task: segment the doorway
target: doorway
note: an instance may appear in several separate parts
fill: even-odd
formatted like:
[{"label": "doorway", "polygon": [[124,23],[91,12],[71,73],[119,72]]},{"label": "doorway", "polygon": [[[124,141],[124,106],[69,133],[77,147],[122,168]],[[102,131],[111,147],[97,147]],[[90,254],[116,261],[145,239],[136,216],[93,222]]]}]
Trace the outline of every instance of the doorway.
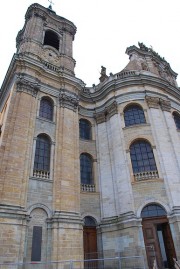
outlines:
[{"label": "doorway", "polygon": [[144,239],[145,244],[148,263],[150,269],[153,268],[153,265],[155,258],[159,269],[160,268],[173,268],[174,266],[173,258],[176,258],[175,250],[173,241],[170,228],[167,217],[166,211],[160,206],[156,204],[151,204],[145,207],[144,207],[141,214]]},{"label": "doorway", "polygon": [[97,236],[96,225],[95,221],[91,216],[90,218],[89,216],[84,218],[83,238],[84,244],[84,260],[85,260],[84,264],[84,268],[94,268],[98,267],[96,265],[97,261],[91,261],[98,258],[97,245]]}]

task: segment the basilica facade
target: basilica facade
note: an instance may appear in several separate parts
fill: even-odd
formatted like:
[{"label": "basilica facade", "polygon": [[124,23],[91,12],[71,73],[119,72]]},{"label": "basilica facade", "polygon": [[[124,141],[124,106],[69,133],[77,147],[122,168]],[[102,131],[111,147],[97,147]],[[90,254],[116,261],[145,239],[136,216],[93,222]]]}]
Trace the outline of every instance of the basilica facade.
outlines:
[{"label": "basilica facade", "polygon": [[106,75],[106,68],[102,66],[98,85],[87,87],[84,82],[75,75],[75,61],[73,57],[73,43],[77,27],[70,21],[56,14],[51,7],[46,8],[38,4],[33,4],[27,9],[24,27],[19,32],[16,40],[17,50],[13,57],[1,88],[0,97],[0,262],[16,262],[78,260],[106,257],[143,256],[147,268],[152,268],[155,259],[159,268],[173,268],[173,258],[180,259],[180,127],[180,93],[176,80],[177,75],[171,68],[168,62],[156,52],[142,43],[128,47],[125,52],[129,57],[129,61],[124,69],[116,74]]}]

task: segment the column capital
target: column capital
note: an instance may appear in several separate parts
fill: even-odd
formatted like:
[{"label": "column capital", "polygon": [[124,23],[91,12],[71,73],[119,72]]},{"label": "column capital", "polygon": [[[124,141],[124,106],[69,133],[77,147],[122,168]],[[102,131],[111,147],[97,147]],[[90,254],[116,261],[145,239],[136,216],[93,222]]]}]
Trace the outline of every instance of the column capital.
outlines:
[{"label": "column capital", "polygon": [[145,99],[149,107],[150,108],[154,108],[159,109],[159,98],[158,97],[146,96],[145,95]]},{"label": "column capital", "polygon": [[17,92],[24,92],[33,96],[34,97],[36,97],[38,92],[40,89],[40,84],[37,82],[33,82],[28,80],[22,76],[18,76],[17,79],[16,84],[17,88]]},{"label": "column capital", "polygon": [[163,111],[167,111],[170,112],[171,110],[171,102],[168,100],[166,100],[160,99],[160,104],[161,108]]}]

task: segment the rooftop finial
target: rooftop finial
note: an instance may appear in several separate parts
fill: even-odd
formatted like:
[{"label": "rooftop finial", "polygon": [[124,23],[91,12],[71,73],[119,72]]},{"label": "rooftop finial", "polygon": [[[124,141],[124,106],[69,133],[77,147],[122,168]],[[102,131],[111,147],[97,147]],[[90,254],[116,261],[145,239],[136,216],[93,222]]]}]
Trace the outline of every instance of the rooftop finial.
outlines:
[{"label": "rooftop finial", "polygon": [[55,4],[51,1],[53,0],[48,0],[50,4],[49,7],[49,9],[53,10],[52,9],[52,5],[53,5]]}]

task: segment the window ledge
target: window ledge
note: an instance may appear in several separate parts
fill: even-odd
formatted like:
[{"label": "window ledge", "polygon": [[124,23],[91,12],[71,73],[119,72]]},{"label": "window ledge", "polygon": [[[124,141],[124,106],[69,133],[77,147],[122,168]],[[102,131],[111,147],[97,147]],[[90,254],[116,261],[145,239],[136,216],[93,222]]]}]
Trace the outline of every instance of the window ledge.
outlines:
[{"label": "window ledge", "polygon": [[55,122],[42,117],[38,117],[40,116],[36,117],[38,120],[41,120],[55,125]]},{"label": "window ledge", "polygon": [[135,180],[132,182],[131,183],[132,185],[144,183],[149,183],[149,184],[153,182],[164,182],[163,178],[155,178],[153,179],[146,179],[137,181]]},{"label": "window ledge", "polygon": [[33,180],[42,181],[51,183],[54,182],[50,179],[46,179],[33,176],[33,177],[28,178],[31,180]]},{"label": "window ledge", "polygon": [[92,142],[90,143],[95,142],[95,140],[89,139],[78,138],[81,140],[79,141],[86,142]]},{"label": "window ledge", "polygon": [[145,126],[150,126],[150,124],[148,123],[144,123],[140,124],[136,124],[128,126],[123,127],[122,129],[124,130],[132,128],[140,127]]}]

